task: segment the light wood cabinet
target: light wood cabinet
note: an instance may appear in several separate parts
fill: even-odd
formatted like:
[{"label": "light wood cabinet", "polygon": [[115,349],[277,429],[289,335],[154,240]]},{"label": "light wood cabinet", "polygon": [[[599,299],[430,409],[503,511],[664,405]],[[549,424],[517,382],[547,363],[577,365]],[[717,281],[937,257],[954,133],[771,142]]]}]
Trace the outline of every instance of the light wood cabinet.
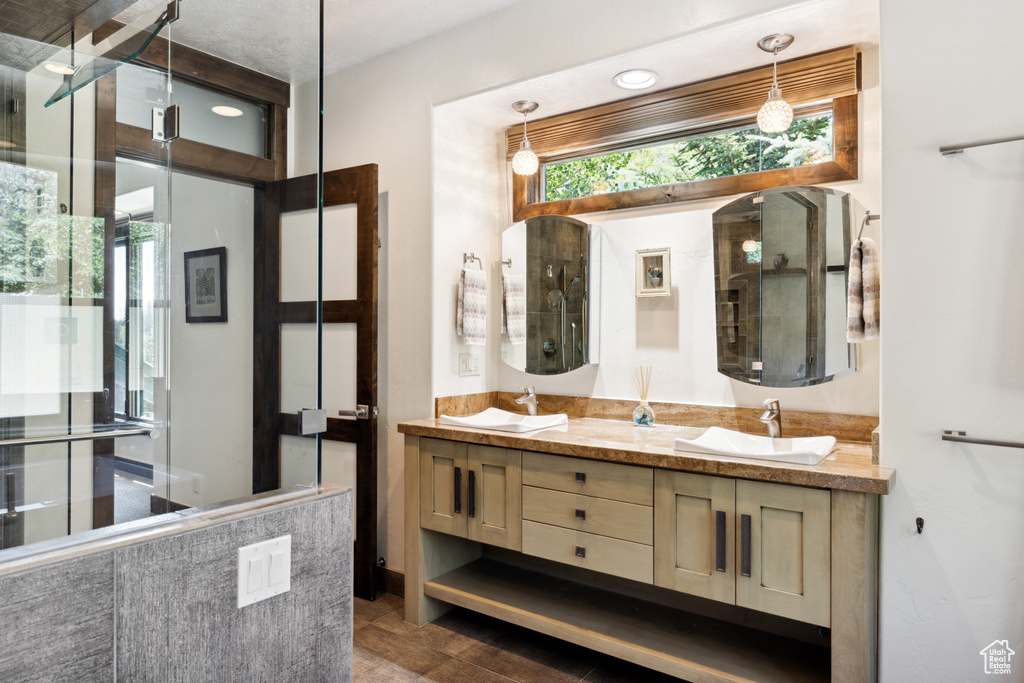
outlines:
[{"label": "light wood cabinet", "polygon": [[736,501],[738,564],[736,588],[736,605],[826,627],[830,626],[830,514],[831,500],[829,491],[762,482],[739,480],[736,484]]},{"label": "light wood cabinet", "polygon": [[830,626],[830,492],[826,490],[661,470],[655,472],[655,585],[826,627]]},{"label": "light wood cabinet", "polygon": [[521,451],[426,438],[421,440],[419,451],[420,525],[424,528],[514,550],[522,549],[521,520]]},{"label": "light wood cabinet", "polygon": [[[855,683],[876,678],[878,496],[864,491],[830,490],[444,440],[423,435],[406,437],[406,619],[420,626],[457,604],[689,680]],[[832,636],[824,641],[816,626],[829,626]]]}]

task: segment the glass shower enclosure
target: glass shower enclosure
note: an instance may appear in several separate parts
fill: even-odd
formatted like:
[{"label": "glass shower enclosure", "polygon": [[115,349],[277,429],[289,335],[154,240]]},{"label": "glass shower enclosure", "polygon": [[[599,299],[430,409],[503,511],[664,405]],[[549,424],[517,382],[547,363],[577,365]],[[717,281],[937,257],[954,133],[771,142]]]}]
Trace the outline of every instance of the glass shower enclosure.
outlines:
[{"label": "glass shower enclosure", "polygon": [[[249,117],[249,130],[222,136],[197,124],[211,94],[183,81],[175,93],[173,44],[178,4],[143,4],[121,19],[124,26],[99,40],[95,35],[48,45],[0,33],[0,344],[0,551],[255,493],[252,444],[253,386],[253,227],[258,208],[259,184],[230,183],[192,168],[187,175],[174,166],[175,138],[180,134],[214,146],[221,139],[265,141],[251,126],[261,111],[236,103]],[[320,327],[317,323],[309,353],[286,364],[281,384],[306,408],[319,409]],[[318,483],[319,436],[290,440],[279,486]],[[265,157],[271,152],[261,147],[244,153]],[[146,49],[146,66],[130,62]],[[306,10],[318,27],[318,6]],[[316,121],[294,121],[316,130]],[[319,63],[314,41],[310,60]],[[192,112],[189,127],[178,123]]]}]

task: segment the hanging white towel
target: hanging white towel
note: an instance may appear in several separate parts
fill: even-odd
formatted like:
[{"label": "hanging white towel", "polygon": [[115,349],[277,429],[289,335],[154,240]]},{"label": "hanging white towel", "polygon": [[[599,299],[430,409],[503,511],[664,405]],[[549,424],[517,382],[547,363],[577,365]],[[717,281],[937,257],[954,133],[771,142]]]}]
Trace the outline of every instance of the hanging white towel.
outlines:
[{"label": "hanging white towel", "polygon": [[471,345],[486,345],[486,323],[487,281],[486,272],[480,269],[463,268],[458,286],[457,321],[457,333],[462,336],[465,343]]},{"label": "hanging white towel", "polygon": [[511,344],[524,344],[526,340],[526,308],[525,279],[521,274],[503,274],[503,310],[502,331],[507,333]]},{"label": "hanging white towel", "polygon": [[879,274],[879,258],[877,246],[871,239],[865,237],[855,241],[851,248],[848,299],[848,323],[847,338],[849,343],[856,343],[878,338],[880,321],[879,306],[880,291]]}]

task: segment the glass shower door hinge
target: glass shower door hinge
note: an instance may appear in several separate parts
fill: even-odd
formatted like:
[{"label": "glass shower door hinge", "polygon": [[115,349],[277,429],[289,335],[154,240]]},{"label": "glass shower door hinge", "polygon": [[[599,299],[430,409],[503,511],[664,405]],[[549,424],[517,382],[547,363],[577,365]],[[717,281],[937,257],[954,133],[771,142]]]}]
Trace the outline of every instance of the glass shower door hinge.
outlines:
[{"label": "glass shower door hinge", "polygon": [[177,105],[173,105],[164,109],[157,107],[152,109],[152,140],[159,142],[169,142],[179,137],[180,125],[180,110]]},{"label": "glass shower door hinge", "polygon": [[301,436],[309,436],[321,433],[326,432],[327,428],[327,421],[326,410],[322,409],[303,409],[298,412],[299,422],[299,432]]}]

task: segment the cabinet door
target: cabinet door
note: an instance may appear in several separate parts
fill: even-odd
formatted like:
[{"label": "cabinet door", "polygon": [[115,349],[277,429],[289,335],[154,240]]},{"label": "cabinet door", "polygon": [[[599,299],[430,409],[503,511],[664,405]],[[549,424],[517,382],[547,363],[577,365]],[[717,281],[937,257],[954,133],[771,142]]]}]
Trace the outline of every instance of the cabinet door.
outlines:
[{"label": "cabinet door", "polygon": [[734,526],[735,492],[736,482],[732,479],[663,470],[655,470],[654,524],[654,582],[658,586],[732,604],[735,599]]},{"label": "cabinet door", "polygon": [[420,524],[422,528],[465,537],[467,533],[466,499],[467,487],[467,444],[421,437],[419,463],[420,505]]},{"label": "cabinet door", "polygon": [[830,625],[830,523],[831,497],[829,491],[777,484],[741,480],[736,482],[736,523],[737,551],[736,604],[742,606],[826,627]]},{"label": "cabinet door", "polygon": [[520,551],[522,547],[521,505],[522,461],[521,451],[478,445],[468,445],[467,497],[465,510],[468,521],[468,539]]}]

